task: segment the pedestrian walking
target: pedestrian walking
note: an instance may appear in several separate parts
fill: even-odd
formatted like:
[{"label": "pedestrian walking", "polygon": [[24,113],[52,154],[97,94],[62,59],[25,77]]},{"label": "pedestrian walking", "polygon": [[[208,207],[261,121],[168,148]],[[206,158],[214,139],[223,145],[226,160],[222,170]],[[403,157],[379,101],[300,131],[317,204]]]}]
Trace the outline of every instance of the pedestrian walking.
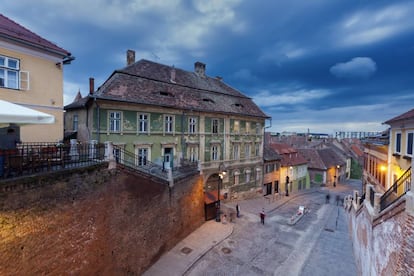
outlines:
[{"label": "pedestrian walking", "polygon": [[263,208],[260,214],[261,224],[263,224],[264,226],[265,218],[266,214],[265,213],[264,208]]},{"label": "pedestrian walking", "polygon": [[237,203],[236,205],[236,214],[239,219],[240,216],[240,207]]},{"label": "pedestrian walking", "polygon": [[326,194],[326,204],[329,204],[330,200],[330,194],[328,194],[330,193]]}]

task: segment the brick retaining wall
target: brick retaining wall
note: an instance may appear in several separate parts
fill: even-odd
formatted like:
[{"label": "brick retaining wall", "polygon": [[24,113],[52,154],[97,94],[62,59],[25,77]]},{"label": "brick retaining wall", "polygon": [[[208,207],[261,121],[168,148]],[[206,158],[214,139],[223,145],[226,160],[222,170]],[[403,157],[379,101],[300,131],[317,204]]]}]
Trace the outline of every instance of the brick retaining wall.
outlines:
[{"label": "brick retaining wall", "polygon": [[111,275],[140,274],[165,251],[171,248],[179,241],[203,223],[204,219],[203,184],[198,174],[179,181],[171,190],[167,185],[163,185],[129,172],[117,170],[110,171],[101,166],[90,169],[78,169],[70,172],[60,173],[0,184],[0,275],[24,275],[43,274],[60,275],[64,274],[87,275]]},{"label": "brick retaining wall", "polygon": [[407,214],[405,197],[400,199],[378,215],[374,215],[374,210],[368,206],[369,202],[365,202],[361,208],[356,211],[352,209],[349,218],[350,229],[352,230],[352,237],[355,257],[361,275],[414,275],[414,223],[413,215]]}]

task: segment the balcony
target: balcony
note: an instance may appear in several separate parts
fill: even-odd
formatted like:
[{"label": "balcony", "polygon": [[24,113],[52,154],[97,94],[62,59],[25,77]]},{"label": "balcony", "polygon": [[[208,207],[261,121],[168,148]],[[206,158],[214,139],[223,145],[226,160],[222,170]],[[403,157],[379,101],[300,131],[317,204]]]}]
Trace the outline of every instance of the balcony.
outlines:
[{"label": "balcony", "polygon": [[105,145],[93,143],[83,144],[70,144],[72,145],[57,143],[23,143],[18,145],[16,149],[10,150],[4,150],[0,152],[0,181],[7,179],[44,173],[51,171],[55,171],[80,167],[88,166],[103,162],[105,159]]}]

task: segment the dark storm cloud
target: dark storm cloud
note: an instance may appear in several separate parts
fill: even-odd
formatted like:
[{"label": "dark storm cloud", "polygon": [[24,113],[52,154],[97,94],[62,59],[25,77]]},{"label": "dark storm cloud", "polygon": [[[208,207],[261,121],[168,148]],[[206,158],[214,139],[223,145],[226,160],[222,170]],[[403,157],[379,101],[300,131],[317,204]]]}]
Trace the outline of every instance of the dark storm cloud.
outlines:
[{"label": "dark storm cloud", "polygon": [[209,1],[152,0],[110,1],[84,0],[81,5],[76,0],[56,1],[3,0],[1,12],[73,53],[77,59],[69,66],[65,67],[65,103],[71,102],[79,88],[84,95],[88,91],[87,80],[90,76],[95,77],[99,86],[112,71],[125,66],[125,50],[135,49],[137,59],[144,58],[192,71],[195,60],[207,63],[207,73],[211,76],[221,76],[228,83],[252,98],[272,119],[272,131],[313,131],[330,133],[336,130],[381,130],[386,127],[380,123],[412,108],[414,93],[412,80],[414,64],[414,4],[410,1],[352,1],[328,0],[306,1],[299,0],[281,1],[249,1],[245,0]]}]

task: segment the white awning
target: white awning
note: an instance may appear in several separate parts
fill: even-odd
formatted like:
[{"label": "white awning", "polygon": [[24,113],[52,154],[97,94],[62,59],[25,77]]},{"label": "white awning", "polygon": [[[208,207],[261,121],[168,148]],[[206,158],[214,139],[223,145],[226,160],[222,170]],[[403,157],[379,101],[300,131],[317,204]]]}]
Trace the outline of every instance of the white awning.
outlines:
[{"label": "white awning", "polygon": [[55,120],[54,116],[32,109],[17,104],[11,103],[0,99],[0,127],[6,127],[10,124],[22,125],[33,124],[54,124]]}]

